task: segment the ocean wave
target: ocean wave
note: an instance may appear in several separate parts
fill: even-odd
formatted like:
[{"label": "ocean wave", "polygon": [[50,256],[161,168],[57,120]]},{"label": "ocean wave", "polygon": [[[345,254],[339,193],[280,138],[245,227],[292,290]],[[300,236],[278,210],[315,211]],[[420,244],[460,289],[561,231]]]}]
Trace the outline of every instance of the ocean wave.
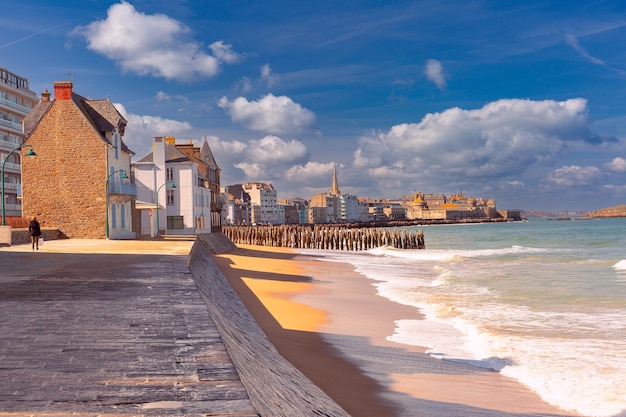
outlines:
[{"label": "ocean wave", "polygon": [[613,269],[618,270],[626,270],[626,260],[621,260],[612,266]]},{"label": "ocean wave", "polygon": [[[449,262],[459,260],[463,258],[471,258],[495,256],[529,254],[544,253],[549,250],[545,248],[528,247],[515,245],[507,248],[466,250],[440,250],[436,249],[408,250],[397,249],[390,247],[380,247],[368,251],[369,254],[380,256],[387,256],[399,258],[409,259],[417,261],[444,261]],[[626,262],[624,267],[626,270]]]}]

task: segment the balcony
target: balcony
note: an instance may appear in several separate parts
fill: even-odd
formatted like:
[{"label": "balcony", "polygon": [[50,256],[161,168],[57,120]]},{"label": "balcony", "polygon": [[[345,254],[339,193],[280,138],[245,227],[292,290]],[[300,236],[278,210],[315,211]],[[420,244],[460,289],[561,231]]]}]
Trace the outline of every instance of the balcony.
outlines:
[{"label": "balcony", "polygon": [[11,128],[16,130],[20,132],[21,133],[23,132],[22,125],[18,123],[16,123],[0,118],[0,124]]},{"label": "balcony", "polygon": [[109,184],[109,190],[108,188],[109,195],[124,195],[137,196],[137,188],[136,184],[132,184],[128,182],[110,181]]},{"label": "balcony", "polygon": [[31,110],[31,108],[10,101],[4,98],[0,98],[0,105],[5,105],[3,106],[9,107],[19,112],[24,114],[28,114]]}]

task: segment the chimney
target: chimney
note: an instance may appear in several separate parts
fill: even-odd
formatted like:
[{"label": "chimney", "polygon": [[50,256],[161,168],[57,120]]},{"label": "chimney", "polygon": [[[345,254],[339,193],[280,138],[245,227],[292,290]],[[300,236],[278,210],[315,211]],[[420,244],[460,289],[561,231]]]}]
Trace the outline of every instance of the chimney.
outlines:
[{"label": "chimney", "polygon": [[72,96],[72,92],[73,84],[71,81],[62,81],[60,82],[55,82],[54,84],[55,100],[59,101],[60,100],[71,100]]},{"label": "chimney", "polygon": [[45,89],[41,94],[41,101],[44,102],[50,102],[50,98],[51,94],[49,93],[47,89]]}]

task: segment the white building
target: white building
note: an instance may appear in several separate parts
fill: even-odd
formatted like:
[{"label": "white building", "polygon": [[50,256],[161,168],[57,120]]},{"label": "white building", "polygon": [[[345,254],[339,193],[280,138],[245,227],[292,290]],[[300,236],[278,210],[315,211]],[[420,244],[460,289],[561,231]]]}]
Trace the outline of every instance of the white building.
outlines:
[{"label": "white building", "polygon": [[174,138],[154,137],[153,151],[133,165],[135,180],[137,187],[137,208],[141,210],[141,235],[154,236],[158,234],[185,235],[211,233],[211,191],[208,187],[208,182],[199,173],[199,162],[187,156],[177,148]]},{"label": "white building", "polygon": [[14,152],[8,156],[11,151],[23,143],[24,137],[22,123],[23,119],[32,109],[38,101],[36,93],[30,90],[28,80],[0,67],[0,163],[4,163],[4,181],[5,215],[22,217],[21,194],[21,159],[20,152]]},{"label": "white building", "polygon": [[251,220],[252,224],[284,224],[284,209],[279,208],[277,201],[277,193],[272,184],[262,183],[249,183],[243,187],[245,191],[249,194],[251,206]]}]

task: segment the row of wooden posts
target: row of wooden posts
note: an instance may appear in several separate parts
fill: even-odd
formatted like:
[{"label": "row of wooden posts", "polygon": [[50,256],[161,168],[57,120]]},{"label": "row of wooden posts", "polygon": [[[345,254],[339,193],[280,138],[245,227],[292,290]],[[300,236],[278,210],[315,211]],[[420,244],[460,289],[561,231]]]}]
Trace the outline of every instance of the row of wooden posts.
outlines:
[{"label": "row of wooden posts", "polygon": [[222,231],[234,244],[242,244],[279,247],[343,250],[353,251],[366,250],[378,247],[385,246],[401,249],[425,249],[424,234],[422,230],[373,227],[350,227],[343,225],[271,225],[269,226],[223,226]]}]

